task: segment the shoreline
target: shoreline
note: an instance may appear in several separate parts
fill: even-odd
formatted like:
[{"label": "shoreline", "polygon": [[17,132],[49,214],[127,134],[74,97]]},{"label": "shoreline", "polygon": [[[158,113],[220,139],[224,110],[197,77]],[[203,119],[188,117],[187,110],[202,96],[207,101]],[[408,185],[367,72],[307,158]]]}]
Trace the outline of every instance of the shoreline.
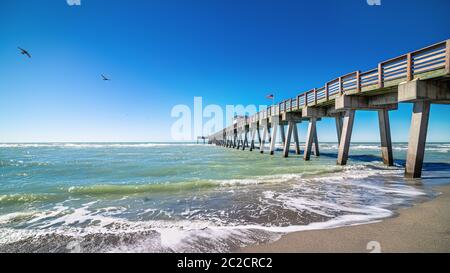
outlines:
[{"label": "shoreline", "polygon": [[432,188],[440,194],[429,201],[417,203],[411,207],[398,209],[395,216],[383,219],[379,222],[328,229],[294,232],[283,235],[279,240],[270,243],[243,247],[236,252],[245,253],[311,253],[368,253],[372,251],[388,252],[439,252],[446,253],[450,252],[450,185],[440,185]]}]

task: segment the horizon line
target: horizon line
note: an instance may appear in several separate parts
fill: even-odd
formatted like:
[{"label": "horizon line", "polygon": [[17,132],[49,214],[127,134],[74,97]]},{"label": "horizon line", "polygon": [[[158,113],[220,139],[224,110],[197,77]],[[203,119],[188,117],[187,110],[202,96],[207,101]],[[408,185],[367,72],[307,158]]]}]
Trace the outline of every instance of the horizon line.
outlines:
[{"label": "horizon line", "polygon": [[[47,141],[25,142],[0,142],[0,146],[2,144],[88,144],[111,143],[125,143],[129,144],[150,143],[154,143],[158,144],[159,143],[163,144],[172,143],[176,144],[187,143],[198,143],[194,140],[192,141]],[[354,143],[380,143],[380,141],[352,141],[352,145]],[[449,141],[427,141],[427,144],[438,143],[450,143],[450,139]],[[391,143],[403,144],[407,144],[409,141],[400,141],[394,142]],[[336,141],[323,141],[319,143],[339,143]],[[197,144],[203,144],[201,141]]]}]

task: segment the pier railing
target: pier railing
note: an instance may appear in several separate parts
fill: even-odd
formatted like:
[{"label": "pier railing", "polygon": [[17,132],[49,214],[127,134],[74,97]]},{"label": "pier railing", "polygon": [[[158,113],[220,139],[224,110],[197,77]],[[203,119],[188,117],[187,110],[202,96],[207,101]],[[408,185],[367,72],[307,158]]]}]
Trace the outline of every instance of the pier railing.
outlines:
[{"label": "pier railing", "polygon": [[379,63],[377,67],[364,72],[358,71],[352,72],[334,79],[326,83],[323,87],[315,88],[305,92],[301,93],[294,98],[288,99],[267,108],[244,120],[239,121],[237,125],[241,126],[267,118],[271,116],[280,115],[286,112],[298,111],[307,106],[319,105],[334,100],[336,96],[343,94],[351,94],[362,93],[397,86],[399,83],[416,79],[427,79],[445,76],[450,76],[450,39],[436,44]]}]

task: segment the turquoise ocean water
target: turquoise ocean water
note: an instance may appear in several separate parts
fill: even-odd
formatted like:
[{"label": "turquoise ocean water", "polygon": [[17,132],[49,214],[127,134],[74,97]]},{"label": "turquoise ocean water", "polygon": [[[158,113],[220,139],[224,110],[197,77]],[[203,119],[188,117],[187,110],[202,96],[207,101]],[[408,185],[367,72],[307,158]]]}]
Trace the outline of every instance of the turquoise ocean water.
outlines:
[{"label": "turquoise ocean water", "polygon": [[437,194],[429,186],[450,181],[450,143],[427,144],[424,178],[420,180],[407,180],[402,177],[407,143],[394,144],[395,167],[385,167],[379,159],[380,149],[376,143],[360,143],[352,145],[349,165],[344,167],[336,166],[337,143],[321,143],[321,156],[306,162],[293,153],[287,160],[279,154],[274,156],[207,145],[160,143],[48,143],[42,144],[0,144],[0,252],[16,251],[31,252],[191,252],[228,252],[243,246],[276,240],[283,234],[295,231],[327,228],[371,222],[395,215],[395,209],[429,199]]}]

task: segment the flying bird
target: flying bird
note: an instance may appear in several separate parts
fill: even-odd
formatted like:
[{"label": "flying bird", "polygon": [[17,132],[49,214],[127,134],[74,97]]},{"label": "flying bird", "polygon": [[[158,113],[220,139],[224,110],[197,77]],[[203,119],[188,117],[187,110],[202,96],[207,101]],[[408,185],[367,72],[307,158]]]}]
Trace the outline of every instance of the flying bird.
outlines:
[{"label": "flying bird", "polygon": [[25,55],[29,58],[31,58],[31,54],[26,50],[20,47],[17,48],[21,51],[21,54]]},{"label": "flying bird", "polygon": [[102,74],[101,75],[103,80],[106,81],[110,81],[111,79]]}]

